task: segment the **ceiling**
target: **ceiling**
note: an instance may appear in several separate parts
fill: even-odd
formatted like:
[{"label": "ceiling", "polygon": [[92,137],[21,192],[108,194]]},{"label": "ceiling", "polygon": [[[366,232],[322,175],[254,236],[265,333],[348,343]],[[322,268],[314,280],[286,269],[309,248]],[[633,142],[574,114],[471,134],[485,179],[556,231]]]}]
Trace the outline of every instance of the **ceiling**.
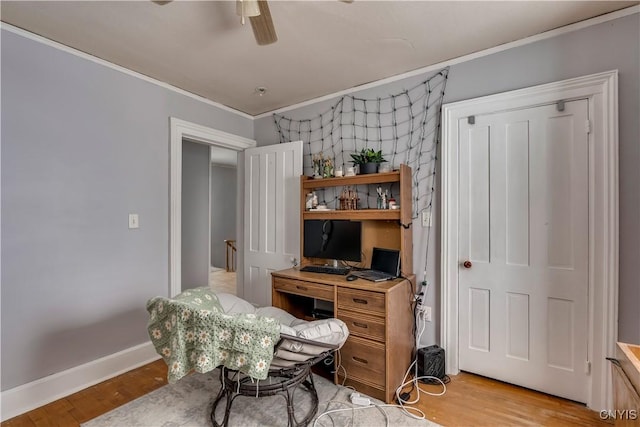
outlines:
[{"label": "ceiling", "polygon": [[[260,46],[256,45],[250,24],[242,26],[233,1],[173,1],[163,5],[150,1],[4,1],[0,2],[0,20],[253,116],[378,80],[390,77],[537,34],[572,23],[638,4],[626,1],[385,1],[270,1],[269,5],[279,40],[274,45]],[[262,97],[256,91],[257,86],[268,90]]]}]

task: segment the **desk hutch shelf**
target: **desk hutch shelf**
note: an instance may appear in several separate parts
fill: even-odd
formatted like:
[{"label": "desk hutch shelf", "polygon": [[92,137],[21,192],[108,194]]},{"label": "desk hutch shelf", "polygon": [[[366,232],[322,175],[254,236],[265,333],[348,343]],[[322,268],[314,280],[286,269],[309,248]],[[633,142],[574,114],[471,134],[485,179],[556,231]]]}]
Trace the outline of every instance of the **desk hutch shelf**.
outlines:
[{"label": "desk hutch shelf", "polygon": [[[411,216],[412,212],[412,201],[411,168],[403,163],[398,170],[392,172],[320,179],[316,179],[306,176],[301,176],[300,180],[301,202],[301,248],[304,248],[304,220],[346,220],[361,221],[363,226],[362,235],[362,248],[365,260],[370,260],[371,252],[373,246],[392,249],[399,249],[401,253],[401,269],[403,276],[407,277],[413,273]],[[353,187],[361,185],[395,184],[399,185],[400,193],[398,201],[400,208],[395,210],[387,209],[330,210],[322,211],[310,211],[305,209],[305,200],[308,193],[318,189],[334,187]],[[312,264],[315,260],[302,257],[302,264]]]},{"label": "desk hutch shelf", "polygon": [[[323,220],[342,219],[362,222],[362,236],[363,266],[368,267],[373,247],[400,249],[402,278],[384,282],[372,282],[362,279],[347,281],[345,276],[306,272],[293,268],[272,273],[272,304],[285,310],[299,318],[312,318],[317,302],[322,301],[324,307],[329,306],[334,316],[344,321],[351,334],[337,357],[342,367],[332,374],[335,383],[344,383],[363,393],[390,403],[394,401],[396,388],[401,384],[405,372],[411,363],[412,351],[414,345],[412,300],[415,287],[415,276],[412,271],[411,188],[411,168],[403,164],[398,171],[349,177],[314,179],[305,176],[301,177],[301,248],[304,247],[304,220]],[[313,211],[305,211],[305,195],[311,191],[323,188],[380,184],[400,185],[400,209],[392,210],[369,209]],[[302,265],[317,263],[327,260],[310,259],[302,257]]]}]

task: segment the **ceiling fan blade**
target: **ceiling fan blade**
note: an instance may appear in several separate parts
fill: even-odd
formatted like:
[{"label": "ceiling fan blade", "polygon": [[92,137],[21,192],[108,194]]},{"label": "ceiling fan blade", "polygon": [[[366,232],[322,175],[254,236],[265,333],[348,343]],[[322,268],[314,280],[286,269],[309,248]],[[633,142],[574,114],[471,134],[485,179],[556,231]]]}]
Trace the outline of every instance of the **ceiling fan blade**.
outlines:
[{"label": "ceiling fan blade", "polygon": [[250,17],[250,21],[256,41],[259,45],[266,45],[274,43],[278,40],[267,1],[265,0],[259,0],[260,15],[252,17]]}]

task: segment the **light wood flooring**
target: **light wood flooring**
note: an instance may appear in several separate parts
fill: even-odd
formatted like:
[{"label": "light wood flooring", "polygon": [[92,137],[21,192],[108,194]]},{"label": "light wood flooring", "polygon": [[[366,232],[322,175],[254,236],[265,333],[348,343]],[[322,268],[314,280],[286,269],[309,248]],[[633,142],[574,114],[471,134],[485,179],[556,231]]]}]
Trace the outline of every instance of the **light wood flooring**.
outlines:
[{"label": "light wood flooring", "polygon": [[[471,374],[462,373],[452,378],[447,387],[447,394],[439,397],[423,395],[416,406],[426,413],[429,419],[444,426],[602,426],[611,427],[612,423],[601,421],[597,412],[589,410],[580,404]],[[72,427],[96,417],[166,384],[166,366],[162,359],[149,364],[4,422],[1,427],[50,427],[57,426]],[[425,389],[436,393],[440,390],[438,386],[420,385]]]},{"label": "light wood flooring", "polygon": [[133,370],[41,407],[3,422],[2,427],[24,426],[61,427],[73,427],[85,422],[150,392],[166,384],[167,367],[163,360],[159,360],[134,370]]},{"label": "light wood flooring", "polygon": [[[415,405],[423,411],[430,420],[444,426],[604,426],[611,427],[614,423],[601,420],[598,412],[590,410],[582,404],[476,375],[463,372],[451,378],[451,382],[447,386],[446,394],[442,396],[430,396],[422,393],[419,403]],[[433,393],[440,393],[441,386],[420,384],[420,388]],[[411,397],[415,399],[415,391]]]},{"label": "light wood flooring", "polygon": [[212,266],[211,271],[209,278],[209,285],[212,290],[218,292],[231,293],[229,294],[237,295],[236,278],[236,272],[228,272],[224,269],[218,269]]}]

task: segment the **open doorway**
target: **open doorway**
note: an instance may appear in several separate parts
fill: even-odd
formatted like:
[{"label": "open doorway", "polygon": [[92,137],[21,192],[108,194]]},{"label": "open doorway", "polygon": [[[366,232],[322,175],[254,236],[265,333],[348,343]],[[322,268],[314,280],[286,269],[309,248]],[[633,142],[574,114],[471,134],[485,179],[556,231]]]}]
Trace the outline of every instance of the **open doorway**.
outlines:
[{"label": "open doorway", "polygon": [[[183,139],[203,144],[229,149],[234,151],[241,156],[245,149],[256,146],[256,142],[250,139],[172,117],[170,117],[170,190],[169,269],[169,296],[176,296],[183,290],[182,277],[182,188],[182,171]],[[235,203],[238,212],[243,212],[243,173],[242,162],[239,162],[237,170],[238,184],[236,188],[238,194]],[[242,242],[244,238],[243,216],[240,216],[236,230],[238,242]],[[238,255],[237,259],[240,283],[242,282],[241,253],[242,247],[238,246]],[[209,269],[210,261],[210,244],[206,249],[206,269]],[[206,225],[205,235],[208,241],[210,237],[209,224]],[[241,286],[237,291],[240,295],[243,291]],[[205,197],[209,197],[209,193]]]},{"label": "open doorway", "polygon": [[237,238],[236,234],[237,226],[237,151],[214,146],[210,146],[210,266],[209,285],[214,291],[229,293],[237,295],[237,281],[236,277],[237,261]]}]

